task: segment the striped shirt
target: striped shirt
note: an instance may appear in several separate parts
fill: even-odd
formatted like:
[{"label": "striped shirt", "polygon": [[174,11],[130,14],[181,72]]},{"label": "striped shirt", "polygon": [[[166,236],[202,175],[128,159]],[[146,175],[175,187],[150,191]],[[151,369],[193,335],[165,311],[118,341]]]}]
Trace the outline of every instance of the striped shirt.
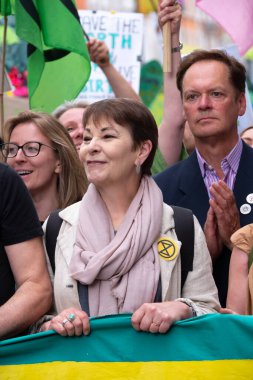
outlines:
[{"label": "striped shirt", "polygon": [[[221,164],[221,168],[223,172],[224,176],[222,179],[231,190],[233,190],[235,180],[242,152],[243,145],[241,139],[239,139],[238,142],[229,154],[222,160]],[[197,157],[203,179],[208,192],[209,198],[211,198],[210,192],[210,188],[213,182],[218,183],[220,179],[217,174],[213,167],[206,162],[197,149],[196,148]]]}]

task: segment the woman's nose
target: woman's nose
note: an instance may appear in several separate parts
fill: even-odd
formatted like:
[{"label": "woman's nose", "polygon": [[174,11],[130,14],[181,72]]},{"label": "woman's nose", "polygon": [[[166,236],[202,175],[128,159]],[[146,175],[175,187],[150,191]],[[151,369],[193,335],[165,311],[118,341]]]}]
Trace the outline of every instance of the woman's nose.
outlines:
[{"label": "woman's nose", "polygon": [[19,148],[15,157],[12,158],[13,160],[18,161],[25,161],[26,159],[26,157],[22,149],[20,148]]},{"label": "woman's nose", "polygon": [[100,144],[100,139],[96,137],[93,137],[90,141],[88,147],[91,152],[95,152],[100,150],[101,149]]}]

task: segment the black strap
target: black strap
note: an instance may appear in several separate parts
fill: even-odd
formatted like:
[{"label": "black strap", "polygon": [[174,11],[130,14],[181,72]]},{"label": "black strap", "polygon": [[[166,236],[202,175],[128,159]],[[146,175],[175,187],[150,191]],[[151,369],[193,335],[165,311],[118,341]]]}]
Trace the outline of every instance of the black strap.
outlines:
[{"label": "black strap", "polygon": [[45,236],[45,243],[47,252],[53,272],[54,274],[55,272],[55,252],[57,237],[63,220],[61,219],[59,215],[60,209],[53,211],[50,215],[47,222]]},{"label": "black strap", "polygon": [[[194,229],[193,214],[191,210],[183,208],[176,206],[171,206],[174,212],[175,229],[178,239],[182,242],[181,253],[181,290],[182,290],[186,280],[189,271],[193,271],[194,245]],[[59,215],[60,210],[56,210],[51,213],[48,219],[45,235],[45,242],[48,255],[51,265],[53,272],[55,272],[55,251],[57,238],[60,228],[62,224],[62,220]]]},{"label": "black strap", "polygon": [[193,270],[194,246],[194,226],[193,215],[192,211],[188,209],[175,206],[171,206],[174,212],[175,229],[178,239],[178,240],[182,242],[181,253],[181,292],[184,285],[189,271]]}]

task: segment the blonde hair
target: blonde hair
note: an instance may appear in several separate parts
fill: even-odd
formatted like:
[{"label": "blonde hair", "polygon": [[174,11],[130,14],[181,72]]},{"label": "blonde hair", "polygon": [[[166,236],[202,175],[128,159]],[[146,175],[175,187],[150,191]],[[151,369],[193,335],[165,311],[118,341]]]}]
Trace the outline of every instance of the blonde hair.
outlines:
[{"label": "blonde hair", "polygon": [[83,196],[87,188],[87,180],[84,169],[80,161],[74,145],[68,133],[62,125],[52,116],[46,113],[29,111],[25,111],[7,120],[3,129],[4,142],[9,142],[11,134],[14,129],[18,124],[30,122],[36,125],[43,134],[45,136],[51,141],[52,147],[56,149],[56,153],[61,165],[61,171],[58,176],[57,189],[59,197],[59,208],[64,208],[82,199]]}]

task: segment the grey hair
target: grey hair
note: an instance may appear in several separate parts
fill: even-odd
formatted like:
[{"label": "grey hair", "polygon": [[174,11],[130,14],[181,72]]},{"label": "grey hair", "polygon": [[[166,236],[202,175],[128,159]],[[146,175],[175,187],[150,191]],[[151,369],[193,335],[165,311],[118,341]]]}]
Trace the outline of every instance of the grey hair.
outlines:
[{"label": "grey hair", "polygon": [[75,99],[71,101],[66,101],[55,109],[52,113],[53,116],[58,119],[67,111],[74,108],[80,108],[84,109],[87,108],[90,103],[86,100],[80,99]]}]

